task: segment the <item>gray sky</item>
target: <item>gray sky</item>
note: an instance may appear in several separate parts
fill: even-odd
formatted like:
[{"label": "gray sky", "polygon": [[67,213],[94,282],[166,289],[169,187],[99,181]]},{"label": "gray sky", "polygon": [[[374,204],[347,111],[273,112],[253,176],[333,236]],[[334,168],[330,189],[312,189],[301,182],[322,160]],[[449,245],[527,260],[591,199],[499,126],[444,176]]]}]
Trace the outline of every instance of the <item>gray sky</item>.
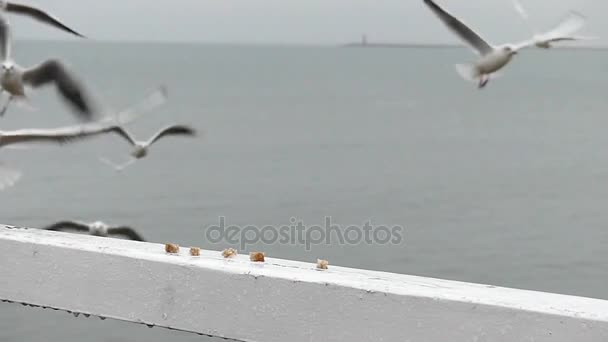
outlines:
[{"label": "gray sky", "polygon": [[[307,44],[335,44],[359,40],[362,33],[366,33],[371,41],[452,43],[458,41],[440,23],[423,4],[421,0],[105,0],[101,1],[83,0],[39,0],[35,2],[20,0],[43,7],[76,29],[92,38],[106,40],[189,41],[228,43],[284,43]],[[496,44],[526,39],[529,29],[513,9],[510,0],[436,0],[481,33],[486,39]],[[588,23],[582,33],[605,37],[593,43],[608,46],[608,0],[522,0],[530,13],[533,24],[543,28],[553,25],[570,9],[578,10],[589,18]],[[64,39],[65,35],[29,21],[12,18],[15,38]]]}]

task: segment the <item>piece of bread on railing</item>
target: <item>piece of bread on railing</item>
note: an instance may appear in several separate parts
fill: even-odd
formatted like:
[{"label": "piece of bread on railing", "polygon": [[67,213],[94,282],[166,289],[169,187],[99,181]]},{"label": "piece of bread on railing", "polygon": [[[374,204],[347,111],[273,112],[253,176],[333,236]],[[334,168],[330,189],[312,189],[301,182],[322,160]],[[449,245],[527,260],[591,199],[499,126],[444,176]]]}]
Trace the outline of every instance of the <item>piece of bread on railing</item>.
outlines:
[{"label": "piece of bread on railing", "polygon": [[250,255],[250,260],[253,262],[264,262],[265,260],[265,254],[262,252],[251,252]]},{"label": "piece of bread on railing", "polygon": [[318,259],[317,262],[317,269],[322,270],[327,270],[328,268],[329,262],[326,260]]},{"label": "piece of bread on railing", "polygon": [[229,248],[222,251],[222,256],[225,258],[233,258],[237,256],[238,254],[237,250],[236,250],[232,248]]},{"label": "piece of bread on railing", "polygon": [[178,254],[180,249],[179,245],[171,243],[166,243],[165,246],[165,252],[171,254]]}]

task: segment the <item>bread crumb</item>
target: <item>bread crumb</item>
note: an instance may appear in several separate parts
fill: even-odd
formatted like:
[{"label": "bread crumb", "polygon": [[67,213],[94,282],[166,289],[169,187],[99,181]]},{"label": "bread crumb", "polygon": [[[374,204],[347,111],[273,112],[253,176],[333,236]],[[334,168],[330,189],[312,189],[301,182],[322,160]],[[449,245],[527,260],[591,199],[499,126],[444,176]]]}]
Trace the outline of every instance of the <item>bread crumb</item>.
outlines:
[{"label": "bread crumb", "polygon": [[180,249],[179,245],[170,243],[166,243],[168,244],[165,244],[165,249],[166,253],[174,254],[178,254]]},{"label": "bread crumb", "polygon": [[264,262],[265,260],[265,254],[262,252],[254,252],[250,253],[250,260],[254,262]]},{"label": "bread crumb", "polygon": [[196,247],[191,247],[190,250],[190,255],[193,256],[200,256],[200,248]]},{"label": "bread crumb", "polygon": [[328,269],[329,262],[326,260],[318,259],[317,262],[317,269],[325,270]]},{"label": "bread crumb", "polygon": [[238,254],[237,250],[236,250],[232,248],[228,248],[230,249],[226,249],[222,252],[222,256],[225,258],[233,258],[237,256]]}]

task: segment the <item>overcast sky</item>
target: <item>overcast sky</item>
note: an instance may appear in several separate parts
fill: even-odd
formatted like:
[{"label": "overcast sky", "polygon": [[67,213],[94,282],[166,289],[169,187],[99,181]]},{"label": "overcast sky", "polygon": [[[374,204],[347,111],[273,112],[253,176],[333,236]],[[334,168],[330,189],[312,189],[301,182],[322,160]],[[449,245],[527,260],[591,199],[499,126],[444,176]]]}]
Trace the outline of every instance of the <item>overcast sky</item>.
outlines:
[{"label": "overcast sky", "polygon": [[[224,43],[251,43],[336,44],[358,40],[364,32],[370,41],[428,43],[452,43],[459,42],[440,23],[423,4],[422,0],[101,0],[40,0],[36,1],[18,0],[43,7],[71,26],[92,38],[103,40],[185,41]],[[510,0],[437,0],[437,2],[480,32],[488,40],[496,44],[521,40],[527,38],[528,28],[514,10]],[[542,28],[553,25],[571,8],[588,16],[588,24],[582,33],[605,37],[594,43],[608,46],[608,0],[521,0],[529,11],[533,24]],[[41,25],[12,17],[15,38],[62,39],[66,36]]]}]

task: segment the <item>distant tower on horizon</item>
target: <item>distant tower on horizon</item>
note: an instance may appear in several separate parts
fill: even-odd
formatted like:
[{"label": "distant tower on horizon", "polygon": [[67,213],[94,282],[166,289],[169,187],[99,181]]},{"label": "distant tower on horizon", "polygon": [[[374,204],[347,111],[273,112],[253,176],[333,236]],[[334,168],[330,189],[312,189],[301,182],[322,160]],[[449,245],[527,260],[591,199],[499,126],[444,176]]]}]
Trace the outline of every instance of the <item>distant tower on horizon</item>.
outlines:
[{"label": "distant tower on horizon", "polygon": [[366,46],[368,44],[367,35],[365,34],[362,35],[361,45]]}]

